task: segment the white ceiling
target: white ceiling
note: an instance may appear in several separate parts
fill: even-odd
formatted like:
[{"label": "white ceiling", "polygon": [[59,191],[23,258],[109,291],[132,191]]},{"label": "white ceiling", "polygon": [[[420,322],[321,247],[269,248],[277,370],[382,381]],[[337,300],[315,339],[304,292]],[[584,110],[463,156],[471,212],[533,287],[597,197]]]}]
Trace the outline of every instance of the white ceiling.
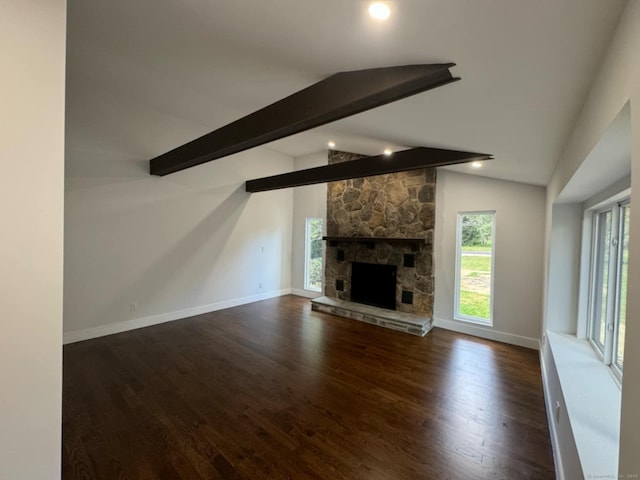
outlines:
[{"label": "white ceiling", "polygon": [[[599,192],[605,187],[612,185],[626,176],[631,176],[631,109],[628,101],[600,138],[589,154],[564,187],[555,203],[576,203],[585,201]],[[606,164],[606,168],[601,167]]]},{"label": "white ceiling", "polygon": [[[79,108],[79,92],[91,87],[125,101],[135,102],[200,126],[202,135],[339,71],[417,63],[456,62],[453,72],[463,80],[273,143],[268,147],[298,157],[323,150],[330,139],[337,142],[337,148],[368,154],[379,153],[383,147],[431,146],[491,153],[496,158],[472,173],[545,186],[582,105],[625,3],[621,0],[401,0],[387,2],[392,8],[392,17],[382,24],[366,16],[367,3],[358,0],[69,0],[68,37],[68,100],[75,105],[67,135],[71,145],[78,145],[91,127],[88,119],[100,110],[85,95]],[[157,124],[153,139],[138,138],[153,157],[194,138],[167,131]]]}]

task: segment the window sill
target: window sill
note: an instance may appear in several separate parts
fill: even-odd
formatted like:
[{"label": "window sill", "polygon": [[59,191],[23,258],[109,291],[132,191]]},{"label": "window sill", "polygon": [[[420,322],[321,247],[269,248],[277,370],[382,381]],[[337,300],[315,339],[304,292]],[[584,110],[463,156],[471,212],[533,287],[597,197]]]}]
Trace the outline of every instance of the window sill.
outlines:
[{"label": "window sill", "polygon": [[469,317],[458,315],[454,315],[454,320],[457,321],[471,324],[483,326],[488,327],[493,327],[493,323],[492,319],[490,320],[484,320],[473,317]]},{"label": "window sill", "polygon": [[567,414],[583,471],[585,475],[617,474],[618,464],[621,405],[621,391],[612,374],[609,367],[603,364],[587,341],[578,339],[573,335],[548,331],[546,335],[554,360],[567,410]]}]

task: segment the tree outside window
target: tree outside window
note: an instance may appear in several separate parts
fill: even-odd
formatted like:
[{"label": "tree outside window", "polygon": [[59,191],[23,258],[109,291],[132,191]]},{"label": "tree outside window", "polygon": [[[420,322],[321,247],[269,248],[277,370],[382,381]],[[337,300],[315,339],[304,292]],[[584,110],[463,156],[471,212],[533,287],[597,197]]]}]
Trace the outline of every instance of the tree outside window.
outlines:
[{"label": "tree outside window", "polygon": [[494,221],[494,212],[469,212],[458,214],[458,221],[456,292],[455,318],[459,320],[472,321],[477,323],[492,324],[492,289]]},{"label": "tree outside window", "polygon": [[323,262],[322,261],[322,240],[323,220],[320,218],[307,218],[306,223],[306,250],[305,273],[305,289],[318,292],[322,291]]}]

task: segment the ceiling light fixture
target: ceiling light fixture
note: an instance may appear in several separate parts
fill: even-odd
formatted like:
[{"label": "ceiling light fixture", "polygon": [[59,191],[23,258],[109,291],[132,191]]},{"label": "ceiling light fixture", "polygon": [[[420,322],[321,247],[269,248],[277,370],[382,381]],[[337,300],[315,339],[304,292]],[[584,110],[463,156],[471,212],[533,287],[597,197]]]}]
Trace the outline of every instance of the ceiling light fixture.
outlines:
[{"label": "ceiling light fixture", "polygon": [[336,146],[335,142],[331,141],[328,142],[328,147],[330,148],[334,148]]},{"label": "ceiling light fixture", "polygon": [[385,149],[383,152],[384,155],[387,156],[391,156],[393,152],[389,149]]},{"label": "ceiling light fixture", "polygon": [[391,12],[389,7],[385,3],[379,2],[375,2],[370,5],[368,10],[370,15],[374,18],[378,20],[385,20],[389,18]]},{"label": "ceiling light fixture", "polygon": [[470,164],[472,168],[481,168],[482,166],[482,162],[478,161],[473,161],[475,162],[471,162],[471,164]]}]

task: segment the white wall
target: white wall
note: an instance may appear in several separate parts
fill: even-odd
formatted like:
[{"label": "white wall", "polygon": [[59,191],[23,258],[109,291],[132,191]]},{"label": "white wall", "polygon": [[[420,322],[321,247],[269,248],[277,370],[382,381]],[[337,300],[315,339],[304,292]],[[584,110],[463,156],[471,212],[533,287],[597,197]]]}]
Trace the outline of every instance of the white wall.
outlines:
[{"label": "white wall", "polygon": [[[640,1],[630,0],[625,11],[599,71],[547,189],[547,234],[548,242],[546,247],[547,263],[551,258],[553,246],[550,242],[553,206],[561,191],[580,167],[606,130],[616,117],[627,101],[631,104],[632,130],[632,191],[640,191],[640,175],[633,175],[640,168],[640,63],[637,53],[640,49]],[[640,403],[640,327],[636,314],[630,314],[627,321],[625,349],[625,368],[622,392],[622,402],[619,474],[640,474],[640,435],[640,415],[637,407]],[[640,288],[640,235],[636,233],[640,224],[640,211],[632,208],[628,292],[637,292]],[[630,295],[627,300],[627,312],[640,312],[640,295]],[[547,294],[544,323],[545,328],[552,325],[549,314],[549,303]],[[551,270],[546,278],[545,290],[552,288]],[[577,478],[576,473],[568,469],[566,478]],[[549,392],[552,397],[560,396],[561,392]],[[607,168],[604,163],[600,168]],[[547,384],[555,385],[555,381]]]},{"label": "white wall", "polygon": [[[326,232],[327,183],[293,188],[293,204],[292,247],[293,254],[292,261],[292,283],[293,293],[313,297],[320,295],[313,292],[304,290],[305,239],[305,232],[306,218],[312,217],[324,219],[324,232]],[[295,158],[295,170],[301,170],[326,165],[328,160],[328,151]]]},{"label": "white wall", "polygon": [[[537,349],[541,317],[545,190],[541,187],[457,173],[441,169],[438,172],[436,191],[436,220],[434,249],[435,269],[435,297],[434,314],[435,324],[442,327]],[[453,320],[454,301],[456,233],[458,212],[495,210],[496,237],[495,241],[494,304],[493,327],[486,327]]]},{"label": "white wall", "polygon": [[[632,207],[631,214],[630,247],[628,284],[628,292],[635,292],[627,297],[627,312],[633,312],[627,317],[626,330],[624,367],[624,380],[622,392],[621,433],[620,448],[620,474],[640,474],[640,412],[638,408],[640,404],[640,322],[638,312],[640,312],[640,295],[634,294],[640,290],[640,210]],[[640,192],[640,175],[633,172],[640,172],[640,62],[636,61],[633,78],[635,82],[631,94],[632,104],[632,192]],[[635,25],[635,39],[633,50],[636,60],[638,50],[640,46],[640,2],[632,0]]]},{"label": "white wall", "polygon": [[551,241],[554,246],[551,250],[548,269],[549,273],[549,290],[547,294],[547,307],[548,325],[553,325],[552,329],[557,332],[576,333],[576,320],[578,308],[580,263],[583,211],[582,204],[556,204],[553,209],[551,236]]},{"label": "white wall", "polygon": [[60,478],[61,418],[61,378],[63,210],[65,35],[66,5],[65,0],[3,0],[0,4],[0,153],[3,171],[1,176],[0,203],[2,222],[2,239],[0,243],[2,330],[0,337],[0,478],[15,480],[47,480]]},{"label": "white wall", "polygon": [[293,159],[263,147],[254,149],[164,177],[149,176],[147,159],[166,148],[167,138],[193,139],[202,134],[202,127],[150,108],[129,98],[121,98],[77,78],[68,86],[67,159],[65,210],[65,255],[64,321],[65,341],[75,341],[193,315],[290,292],[291,283],[291,225],[293,192],[288,190],[248,194],[243,189],[246,180],[293,170]]}]

